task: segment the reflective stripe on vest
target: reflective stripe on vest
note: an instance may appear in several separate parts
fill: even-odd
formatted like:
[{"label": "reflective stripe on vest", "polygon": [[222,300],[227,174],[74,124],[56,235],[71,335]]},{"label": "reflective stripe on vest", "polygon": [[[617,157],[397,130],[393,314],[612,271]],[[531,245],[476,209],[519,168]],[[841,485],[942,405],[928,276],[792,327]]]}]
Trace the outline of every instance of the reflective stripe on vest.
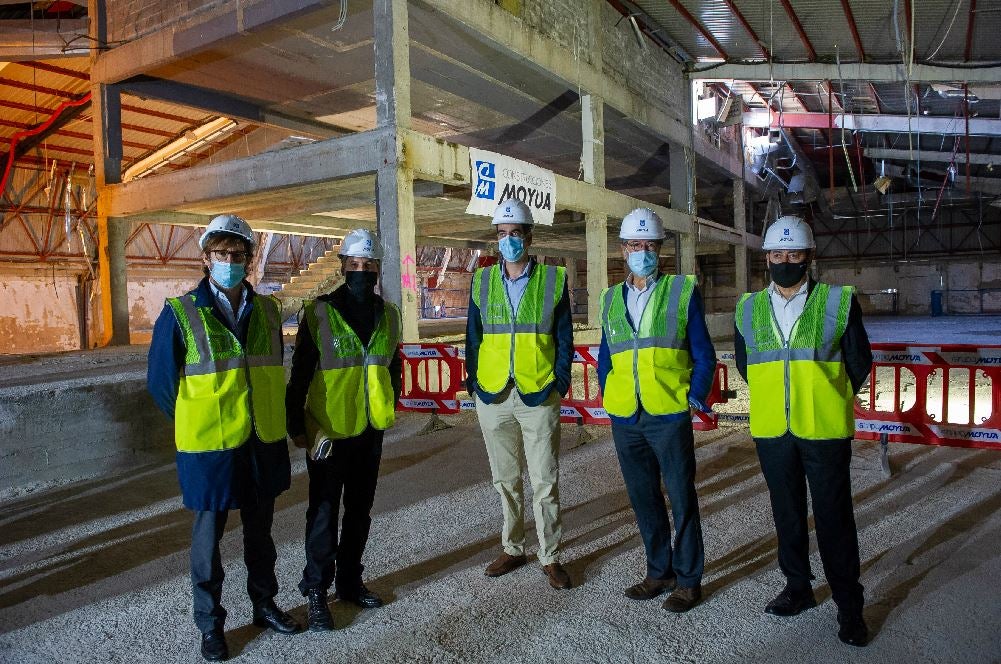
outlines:
[{"label": "reflective stripe on vest", "polygon": [[311,438],[321,431],[330,438],[339,439],[354,437],[362,433],[368,425],[380,430],[388,429],[395,422],[395,397],[388,368],[394,358],[401,336],[401,313],[393,304],[387,303],[366,349],[357,335],[336,309],[323,300],[306,302],[306,314],[319,355],[319,365],[308,390],[306,419],[307,435]]},{"label": "reflective stripe on vest", "polygon": [[603,329],[610,354],[611,368],[605,379],[603,405],[608,414],[620,417],[631,417],[640,406],[649,414],[660,415],[680,413],[688,410],[688,394],[693,366],[686,334],[688,311],[695,284],[695,276],[664,276],[657,282],[635,330],[628,320],[626,303],[621,284],[606,289],[601,296]]},{"label": "reflective stripe on vest", "polygon": [[756,438],[778,437],[789,431],[803,439],[834,439],[851,437],[854,431],[854,394],[845,369],[840,346],[854,289],[817,283],[808,298],[802,314],[793,327],[789,340],[784,340],[774,314],[767,290],[742,296],[735,312],[737,326],[744,338],[747,351],[747,377],[751,395],[750,422],[752,436]]},{"label": "reflective stripe on vest", "polygon": [[480,310],[483,335],[477,360],[477,383],[486,393],[497,394],[505,388],[512,376],[520,393],[530,394],[542,391],[554,381],[555,343],[553,334],[555,306],[562,296],[565,280],[565,267],[535,264],[517,312],[513,312],[501,275],[501,265],[476,270],[472,285],[473,300]]},{"label": "reflective stripe on vest", "polygon": [[249,438],[252,425],[262,442],[285,441],[285,376],[282,361],[282,343],[279,305],[271,296],[255,295],[250,315],[246,347],[213,315],[211,307],[197,307],[193,296],[167,299],[183,332],[186,348],[185,363],[181,370],[175,412],[175,444],[180,452],[215,451],[239,447]]}]

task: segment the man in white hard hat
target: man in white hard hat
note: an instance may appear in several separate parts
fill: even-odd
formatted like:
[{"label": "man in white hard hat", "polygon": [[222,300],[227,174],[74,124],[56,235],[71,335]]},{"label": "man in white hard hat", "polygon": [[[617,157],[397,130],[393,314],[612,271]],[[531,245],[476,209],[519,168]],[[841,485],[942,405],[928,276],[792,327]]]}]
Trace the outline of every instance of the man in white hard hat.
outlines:
[{"label": "man in white hard hat", "polygon": [[[332,583],[338,599],[366,608],[382,607],[382,599],[364,585],[362,558],[367,541],[381,458],[384,431],[394,424],[396,402],[401,392],[402,361],[397,350],[401,332],[400,310],[375,293],[382,250],[377,235],[361,228],[346,235],[339,250],[344,283],[330,293],[305,302],[293,355],[287,402],[289,434],[297,448],[312,449],[306,460],[310,483],[305,536],[306,562],[299,588],[308,601],[308,626],[311,631],[328,631],[334,629],[326,595]],[[344,511],[338,536],[338,515],[343,500]]]},{"label": "man in white hard hat", "polygon": [[860,561],[850,478],[851,442],[855,430],[853,408],[855,395],[870,373],[873,356],[853,287],[830,285],[810,279],[809,268],[816,247],[810,227],[799,217],[784,215],[767,228],[762,245],[771,282],[765,290],[741,296],[735,311],[735,356],[737,368],[750,387],[750,427],[769,492],[778,541],[778,563],[787,580],[785,588],[764,608],[768,614],[792,616],[817,605],[811,585],[807,514],[807,483],[811,493],[818,546],[824,571],[838,609],[839,637],[846,645],[865,646],[869,635],[863,616],[863,586],[859,583]]},{"label": "man in white hard hat", "polygon": [[[704,316],[702,301],[694,275],[667,275],[659,271],[659,256],[665,236],[662,219],[650,209],[639,207],[624,217],[620,230],[621,250],[629,272],[624,282],[607,288],[601,295],[602,337],[598,360],[599,381],[622,474],[644,544],[647,562],[644,580],[625,589],[626,598],[648,600],[672,590],[662,607],[674,613],[686,612],[700,602],[704,557],[704,547],[695,482],[696,462],[690,409],[709,410],[705,403],[712,386],[717,361]],[[672,549],[670,520],[661,488],[661,481],[668,490],[674,521],[674,544]]]},{"label": "man in white hard hat", "polygon": [[466,352],[467,390],[475,397],[476,409],[487,450],[494,487],[501,496],[503,515],[502,554],[485,569],[486,576],[499,577],[526,564],[523,512],[523,455],[532,485],[535,525],[539,542],[538,558],[552,588],[569,589],[573,583],[560,561],[561,530],[559,487],[560,400],[569,390],[573,357],[572,321],[565,268],[540,264],[526,252],[531,245],[533,219],[529,207],[515,198],[498,204],[492,219],[502,259],[498,264],[477,270],[473,277],[467,319]]},{"label": "man in white hard hat", "polygon": [[199,240],[205,277],[195,289],[179,297],[169,298],[154,327],[148,362],[148,388],[158,407],[174,421],[177,468],[185,507],[195,512],[191,549],[191,574],[195,623],[202,633],[201,652],[205,660],[216,661],[229,657],[223,629],[227,613],[220,602],[224,575],[219,547],[230,510],[239,509],[243,526],[244,558],[248,573],[247,588],[253,607],[254,624],[287,634],[300,630],[296,622],[274,604],[279,587],[275,574],[276,550],[271,534],[275,497],[290,487],[290,466],[285,423],[285,391],[280,306],[275,298],[255,293],[245,278],[255,245],[251,228],[242,218],[227,214],[214,217]]}]

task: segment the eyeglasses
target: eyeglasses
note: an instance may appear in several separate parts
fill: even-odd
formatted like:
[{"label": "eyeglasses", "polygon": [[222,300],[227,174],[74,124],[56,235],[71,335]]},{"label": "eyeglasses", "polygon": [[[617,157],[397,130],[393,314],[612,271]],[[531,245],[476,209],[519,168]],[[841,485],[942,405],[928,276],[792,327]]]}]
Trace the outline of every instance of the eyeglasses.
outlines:
[{"label": "eyeglasses", "polygon": [[660,243],[661,242],[652,240],[646,241],[641,241],[635,240],[622,243],[625,248],[631,252],[644,251],[644,250],[651,251],[658,251]]},{"label": "eyeglasses", "polygon": [[770,261],[774,263],[788,262],[797,263],[802,263],[807,257],[809,251],[803,250],[770,250],[767,255]]},{"label": "eyeglasses", "polygon": [[242,251],[214,250],[209,250],[207,253],[214,259],[221,262],[244,263],[246,262],[249,256],[248,252]]}]

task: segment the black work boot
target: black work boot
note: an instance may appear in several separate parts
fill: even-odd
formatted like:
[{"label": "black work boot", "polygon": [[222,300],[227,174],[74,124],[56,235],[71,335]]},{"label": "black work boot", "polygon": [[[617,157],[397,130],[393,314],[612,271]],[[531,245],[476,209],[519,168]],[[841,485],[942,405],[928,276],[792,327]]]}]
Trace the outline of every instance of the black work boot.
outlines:
[{"label": "black work boot", "polygon": [[327,591],[320,589],[310,589],[307,594],[308,604],[308,629],[311,631],[332,631],[334,627],[333,619],[328,606]]}]

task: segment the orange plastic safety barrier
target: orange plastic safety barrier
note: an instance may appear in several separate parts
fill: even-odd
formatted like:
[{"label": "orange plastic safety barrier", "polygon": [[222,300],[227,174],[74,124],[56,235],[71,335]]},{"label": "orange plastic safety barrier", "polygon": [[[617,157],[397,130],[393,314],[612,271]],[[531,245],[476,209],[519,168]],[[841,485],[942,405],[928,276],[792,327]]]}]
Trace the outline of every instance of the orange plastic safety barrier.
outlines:
[{"label": "orange plastic safety barrier", "polygon": [[872,344],[874,361],[867,390],[867,405],[855,400],[856,438],[861,439],[965,447],[1001,449],[1001,346],[892,344]]},{"label": "orange plastic safety barrier", "polygon": [[[443,344],[402,344],[400,350],[403,361],[403,392],[398,404],[397,410],[450,414],[474,408],[474,403],[466,392],[465,376],[464,348]],[[561,420],[568,423],[609,425],[610,420],[602,405],[597,373],[598,346],[577,345],[575,349],[574,364],[580,367],[583,377],[582,387],[577,391],[572,385],[568,394],[561,402]],[[727,367],[720,362],[717,366],[713,387],[707,402],[709,406],[726,401],[729,393]],[[693,420],[693,430],[709,430],[717,428],[717,415],[698,412]]]}]

